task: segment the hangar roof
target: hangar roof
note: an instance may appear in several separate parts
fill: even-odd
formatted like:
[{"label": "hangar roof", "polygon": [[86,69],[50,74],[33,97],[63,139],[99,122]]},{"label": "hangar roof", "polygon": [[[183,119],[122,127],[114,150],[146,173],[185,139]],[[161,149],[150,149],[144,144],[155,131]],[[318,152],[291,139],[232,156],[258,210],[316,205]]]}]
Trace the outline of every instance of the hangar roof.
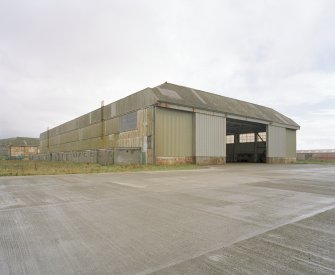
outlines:
[{"label": "hangar roof", "polygon": [[[103,113],[101,107],[95,110],[51,129],[48,133],[53,136],[90,125],[101,121],[102,117],[107,120],[113,117],[117,117],[137,110],[161,103],[182,106],[226,114],[231,119],[237,119],[241,117],[245,120],[257,119],[272,123],[284,124],[287,128],[299,129],[299,125],[291,119],[276,111],[270,108],[211,93],[169,83],[167,82],[153,88],[147,88],[118,100],[103,107]],[[48,134],[47,130],[39,136],[46,138]]]},{"label": "hangar roof", "polygon": [[251,118],[266,120],[266,121],[279,123],[293,126],[299,128],[299,125],[291,119],[271,108],[235,99],[195,89],[177,85],[168,82],[151,89],[155,96],[157,101],[167,103],[198,108],[207,110],[214,111]]}]

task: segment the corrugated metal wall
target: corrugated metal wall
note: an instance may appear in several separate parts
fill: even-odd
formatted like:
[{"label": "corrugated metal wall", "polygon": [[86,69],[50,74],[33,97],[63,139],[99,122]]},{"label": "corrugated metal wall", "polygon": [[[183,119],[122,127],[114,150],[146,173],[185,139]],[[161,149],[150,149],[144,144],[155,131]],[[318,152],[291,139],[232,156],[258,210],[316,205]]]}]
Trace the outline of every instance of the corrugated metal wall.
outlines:
[{"label": "corrugated metal wall", "polygon": [[189,112],[179,111],[170,109],[158,108],[156,110],[156,129],[155,127],[156,154],[157,156],[168,157],[174,157],[193,156],[193,113]]},{"label": "corrugated metal wall", "polygon": [[226,145],[225,141],[226,137],[226,118],[222,117],[197,113],[195,115],[195,155],[197,156],[226,157]]},{"label": "corrugated metal wall", "polygon": [[286,130],[285,128],[269,125],[267,127],[267,156],[270,157],[281,157],[285,158],[287,149],[286,148]]},{"label": "corrugated metal wall", "polygon": [[296,131],[294,130],[284,128],[270,125],[268,125],[267,130],[267,142],[268,146],[267,149],[268,153],[267,156],[277,158],[296,158]]},{"label": "corrugated metal wall", "polygon": [[[121,134],[119,121],[121,117],[132,112],[138,112],[138,121],[144,116],[151,116],[151,113],[142,110],[156,102],[154,94],[146,92],[146,89],[132,95],[98,109],[44,132],[40,136],[41,153],[50,152],[55,152],[104,148],[111,146],[141,147],[143,144],[142,137],[137,134],[151,135],[148,130],[151,130],[151,117],[145,127],[145,134],[143,129],[143,125],[138,125],[137,130],[129,131]],[[149,119],[145,118],[145,122]]]},{"label": "corrugated metal wall", "polygon": [[[48,132],[42,133],[40,137],[42,153],[53,152],[79,151],[84,150],[93,150],[102,148],[129,147],[144,147],[144,139],[148,136],[152,136],[152,109],[150,108],[134,111],[133,117],[136,118],[134,129],[122,132],[119,121],[122,116],[107,119],[101,122],[101,115],[102,111],[98,112],[97,110],[64,124],[52,129]],[[129,116],[130,113],[123,116]]]},{"label": "corrugated metal wall", "polygon": [[286,129],[286,156],[290,158],[295,158],[296,156],[296,130]]}]

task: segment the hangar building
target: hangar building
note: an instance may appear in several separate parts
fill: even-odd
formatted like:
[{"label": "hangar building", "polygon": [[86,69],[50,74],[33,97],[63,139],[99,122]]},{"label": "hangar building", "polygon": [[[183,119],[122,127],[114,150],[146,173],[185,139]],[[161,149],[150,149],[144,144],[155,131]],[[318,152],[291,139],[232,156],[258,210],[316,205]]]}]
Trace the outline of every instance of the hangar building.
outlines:
[{"label": "hangar building", "polygon": [[290,163],[296,161],[296,132],[300,127],[293,120],[270,108],[166,82],[154,88],[147,88],[131,95],[72,120],[40,134],[40,147],[41,153],[55,160],[96,161],[100,157],[108,163],[137,162],[152,164],[194,163],[199,164],[223,164],[227,162],[249,162]]}]

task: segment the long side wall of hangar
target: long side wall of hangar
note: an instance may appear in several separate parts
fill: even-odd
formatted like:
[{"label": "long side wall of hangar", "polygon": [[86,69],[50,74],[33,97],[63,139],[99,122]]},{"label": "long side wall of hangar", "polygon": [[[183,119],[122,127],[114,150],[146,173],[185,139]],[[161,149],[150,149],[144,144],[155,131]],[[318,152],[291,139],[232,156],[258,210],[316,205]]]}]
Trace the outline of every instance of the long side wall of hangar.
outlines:
[{"label": "long side wall of hangar", "polygon": [[89,162],[101,162],[104,164],[110,164],[117,163],[121,164],[134,163],[152,163],[152,152],[151,143],[153,132],[153,126],[152,119],[155,100],[154,96],[145,89],[108,105],[104,106],[84,115],[44,132],[40,136],[40,159],[62,161]]},{"label": "long side wall of hangar", "polygon": [[169,83],[165,83],[154,88],[148,88],[105,106],[47,131],[40,135],[41,158],[55,160],[85,161],[98,162],[102,158],[104,163],[135,163],[158,164],[193,163],[202,164],[223,164],[227,162],[252,162],[287,163],[296,161],[296,131],[300,127],[294,121],[274,110],[266,107]]}]

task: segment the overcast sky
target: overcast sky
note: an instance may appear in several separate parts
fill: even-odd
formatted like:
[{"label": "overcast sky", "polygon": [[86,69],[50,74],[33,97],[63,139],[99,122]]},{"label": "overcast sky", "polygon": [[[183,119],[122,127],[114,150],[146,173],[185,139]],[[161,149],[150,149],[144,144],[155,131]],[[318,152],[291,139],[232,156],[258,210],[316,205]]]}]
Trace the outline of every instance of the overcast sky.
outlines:
[{"label": "overcast sky", "polygon": [[271,107],[294,119],[302,127],[298,134],[298,149],[312,149],[335,148],[335,0],[247,0],[193,1],[173,0],[166,1],[152,0],[134,1],[66,0],[0,0],[0,138],[20,136],[38,137],[41,132],[98,108],[102,99],[107,104],[147,87],[154,87],[166,81]]}]

